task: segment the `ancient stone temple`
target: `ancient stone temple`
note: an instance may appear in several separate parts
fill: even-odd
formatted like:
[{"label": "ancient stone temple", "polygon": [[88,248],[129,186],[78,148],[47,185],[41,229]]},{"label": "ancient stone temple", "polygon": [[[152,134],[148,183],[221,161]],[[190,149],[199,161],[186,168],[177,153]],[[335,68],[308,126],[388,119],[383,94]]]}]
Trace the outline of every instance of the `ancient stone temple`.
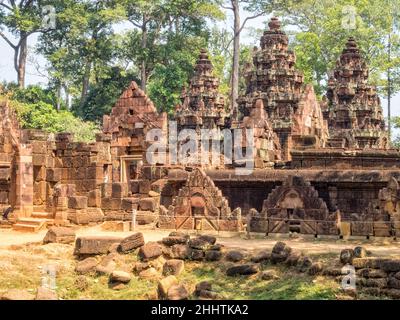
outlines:
[{"label": "ancient stone temple", "polygon": [[[279,20],[273,17],[261,40],[261,48],[254,53],[254,65],[246,77],[248,82],[247,93],[239,99],[240,115],[228,110],[218,90],[219,81],[212,75],[212,65],[205,50],[201,51],[187,90],[182,94],[182,103],[168,122],[166,114],[158,112],[156,107],[134,81],[125,89],[109,115],[104,115],[103,130],[92,143],[76,143],[70,133],[51,134],[38,130],[26,130],[20,127],[7,101],[0,102],[0,208],[3,212],[0,226],[22,231],[36,231],[47,225],[77,225],[121,223],[125,226],[146,225],[153,228],[243,232],[245,229],[264,234],[297,233],[320,236],[398,237],[400,228],[400,151],[389,146],[382,116],[382,109],[375,89],[368,84],[368,69],[353,39],[349,40],[330,81],[327,96],[321,107],[311,86],[304,84],[303,77],[295,68],[295,54],[288,49],[288,36],[281,30]],[[242,164],[224,162],[219,165],[190,164],[172,161],[172,155],[182,145],[169,143],[178,139],[183,128],[196,133],[204,129],[216,130],[211,139],[229,152],[235,150],[245,154]],[[239,143],[225,146],[226,139],[222,132],[235,136],[239,132]],[[161,158],[154,162],[149,156],[149,149],[156,149]],[[251,163],[250,170],[239,173],[238,168]],[[249,140],[254,147],[253,153],[247,155]],[[173,130],[178,131],[176,138],[170,139]]]},{"label": "ancient stone temple", "polygon": [[280,28],[281,24],[277,18],[272,18],[269,24],[269,30],[265,31],[260,42],[261,48],[255,51],[253,61],[254,67],[246,76],[248,84],[246,94],[238,100],[240,112],[245,116],[249,115],[255,101],[261,99],[267,112],[274,131],[279,137],[283,160],[291,160],[290,150],[296,147],[305,146],[323,147],[327,138],[326,125],[321,115],[321,110],[311,85],[304,86],[304,77],[295,67],[296,58],[295,53],[288,49],[288,37]]},{"label": "ancient stone temple", "polygon": [[389,147],[387,134],[385,131],[385,126],[383,114],[376,88],[368,84],[369,72],[368,68],[356,43],[355,39],[350,38],[346,44],[346,46],[338,60],[334,71],[328,82],[328,90],[326,96],[322,105],[324,117],[328,122],[330,134],[328,145],[332,147],[365,148],[378,148],[385,149]]},{"label": "ancient stone temple", "polygon": [[182,104],[176,106],[175,117],[178,123],[178,130],[184,128],[190,128],[195,129],[204,128],[211,129],[228,127],[230,118],[230,113],[225,104],[224,98],[219,92],[219,79],[213,75],[213,67],[206,50],[202,50],[194,68],[194,75],[191,80],[188,90],[184,89],[181,96]]}]

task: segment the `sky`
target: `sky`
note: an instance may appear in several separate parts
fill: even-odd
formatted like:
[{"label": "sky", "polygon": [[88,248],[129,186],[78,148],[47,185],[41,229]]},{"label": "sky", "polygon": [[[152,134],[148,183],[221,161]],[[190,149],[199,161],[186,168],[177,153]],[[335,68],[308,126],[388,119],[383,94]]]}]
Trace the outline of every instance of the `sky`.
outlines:
[{"label": "sky", "polygon": [[[40,84],[45,85],[47,82],[47,78],[40,74],[36,69],[35,65],[39,64],[41,71],[45,70],[46,61],[44,58],[34,53],[34,47],[38,37],[34,35],[29,38],[28,44],[30,48],[29,53],[26,78],[26,84]],[[9,45],[4,40],[0,38],[0,81],[16,81],[16,73],[13,64],[13,51]],[[257,29],[264,29],[266,21],[270,20],[268,16],[264,16],[253,20],[249,20],[242,34],[241,41],[244,44],[258,44],[259,40],[254,38],[252,30]],[[400,116],[400,92],[392,100],[392,116]],[[219,26],[229,29],[231,28],[232,18],[228,11],[226,21],[218,23]],[[382,99],[382,106],[386,118],[387,115],[387,99]],[[115,31],[118,32],[123,31],[127,28],[127,24],[116,26]],[[242,22],[248,15],[247,13],[242,11]],[[400,130],[395,130],[395,135],[400,134]],[[35,63],[29,62],[32,60],[36,61]]]}]

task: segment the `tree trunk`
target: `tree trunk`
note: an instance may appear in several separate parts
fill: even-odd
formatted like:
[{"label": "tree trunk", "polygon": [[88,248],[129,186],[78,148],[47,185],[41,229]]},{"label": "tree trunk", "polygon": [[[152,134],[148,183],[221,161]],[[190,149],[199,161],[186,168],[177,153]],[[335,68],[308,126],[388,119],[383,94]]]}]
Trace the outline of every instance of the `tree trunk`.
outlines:
[{"label": "tree trunk", "polygon": [[388,41],[388,58],[389,66],[387,72],[387,79],[388,83],[387,87],[388,105],[388,128],[389,144],[391,141],[391,97],[392,93],[391,86],[392,88],[391,74],[391,70],[390,66],[391,62],[391,35],[389,32]]},{"label": "tree trunk", "polygon": [[25,33],[21,33],[21,39],[18,52],[17,64],[16,68],[18,79],[18,84],[19,88],[24,88],[25,86],[26,61],[27,59],[28,50],[27,41],[27,37]]},{"label": "tree trunk", "polygon": [[231,96],[231,104],[232,108],[233,118],[237,120],[238,118],[238,108],[237,103],[239,87],[239,71],[240,67],[239,63],[240,57],[240,18],[239,5],[238,0],[231,0],[234,16],[234,28],[233,51],[233,60],[232,73]]},{"label": "tree trunk", "polygon": [[145,92],[146,92],[147,82],[147,67],[146,62],[147,56],[146,52],[147,46],[147,40],[148,36],[147,31],[147,19],[145,15],[143,17],[142,33],[142,37],[141,46],[142,50],[145,55],[142,60],[141,65],[141,89]]},{"label": "tree trunk", "polygon": [[83,80],[81,96],[80,102],[80,106],[82,109],[86,101],[89,88],[90,75],[91,71],[91,62],[87,61],[86,64],[85,68],[85,72]]},{"label": "tree trunk", "polygon": [[60,111],[61,107],[61,85],[59,84],[57,88],[57,94],[56,96],[57,100],[57,111]]}]

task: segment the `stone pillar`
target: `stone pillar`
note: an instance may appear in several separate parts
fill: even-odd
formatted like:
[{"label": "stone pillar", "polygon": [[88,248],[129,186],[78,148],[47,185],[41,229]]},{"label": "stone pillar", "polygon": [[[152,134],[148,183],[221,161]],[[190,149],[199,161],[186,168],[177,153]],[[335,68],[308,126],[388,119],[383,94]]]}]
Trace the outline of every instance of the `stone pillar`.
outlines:
[{"label": "stone pillar", "polygon": [[15,209],[16,217],[30,217],[33,211],[33,175],[32,152],[31,147],[21,143],[19,152],[16,156],[16,175],[15,198]]}]

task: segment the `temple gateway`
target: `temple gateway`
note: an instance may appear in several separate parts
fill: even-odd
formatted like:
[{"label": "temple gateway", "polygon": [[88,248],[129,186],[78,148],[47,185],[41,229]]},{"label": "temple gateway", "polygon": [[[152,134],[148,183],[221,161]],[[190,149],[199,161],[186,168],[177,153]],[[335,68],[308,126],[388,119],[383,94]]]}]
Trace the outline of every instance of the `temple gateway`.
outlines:
[{"label": "temple gateway", "polygon": [[[253,65],[246,75],[247,91],[238,100],[238,110],[230,110],[219,92],[219,81],[213,74],[213,67],[205,50],[201,51],[192,79],[183,93],[172,120],[164,113],[158,113],[155,105],[134,82],[124,91],[109,115],[104,116],[103,130],[92,144],[76,143],[70,133],[52,135],[43,131],[21,129],[7,100],[0,102],[0,212],[6,212],[0,222],[0,226],[22,231],[36,231],[48,225],[90,224],[108,221],[131,221],[133,216],[137,224],[164,229],[191,229],[213,231],[243,231],[245,227],[264,234],[294,232],[313,235],[338,235],[396,237],[400,231],[400,152],[391,147],[385,126],[381,104],[375,88],[368,83],[368,68],[354,38],[349,39],[328,82],[328,89],[322,101],[318,101],[312,86],[304,84],[304,76],[295,68],[296,56],[288,47],[288,36],[281,30],[279,19],[273,18],[261,38],[260,47],[254,52]],[[243,149],[250,138],[254,144],[253,156],[239,163],[231,162],[184,164],[171,160],[169,149],[164,150],[166,163],[149,163],[146,153],[152,142],[147,138],[154,128],[168,139],[171,121],[175,120],[176,131],[189,130],[199,133],[204,129],[215,130],[212,140],[215,144],[225,144],[223,132],[243,132]],[[236,168],[252,163],[252,171],[245,175],[237,175]],[[184,142],[176,141],[177,147]],[[245,135],[252,131],[252,137]]]}]

